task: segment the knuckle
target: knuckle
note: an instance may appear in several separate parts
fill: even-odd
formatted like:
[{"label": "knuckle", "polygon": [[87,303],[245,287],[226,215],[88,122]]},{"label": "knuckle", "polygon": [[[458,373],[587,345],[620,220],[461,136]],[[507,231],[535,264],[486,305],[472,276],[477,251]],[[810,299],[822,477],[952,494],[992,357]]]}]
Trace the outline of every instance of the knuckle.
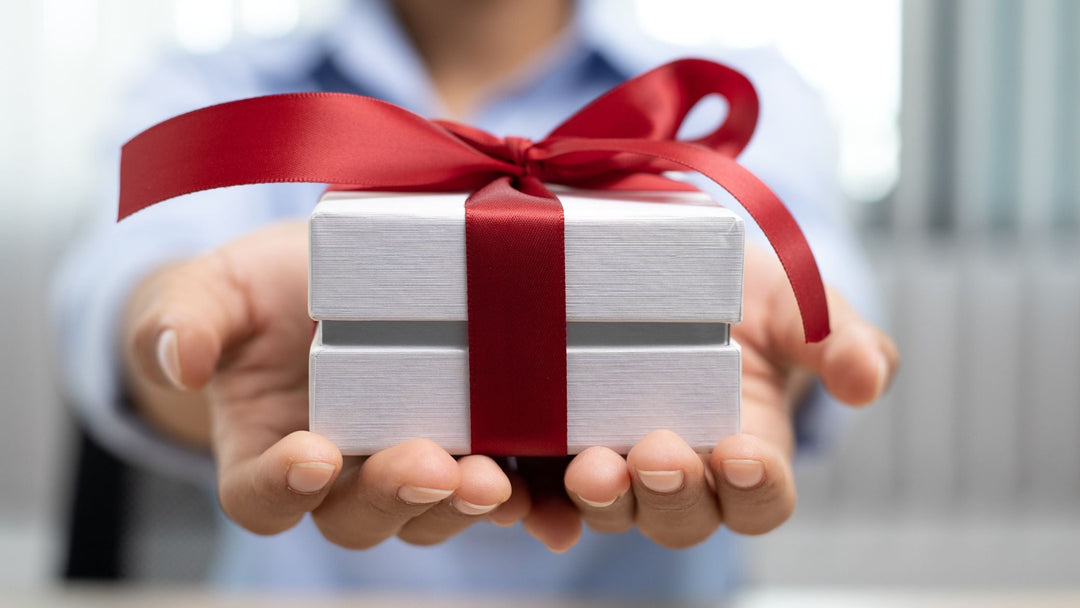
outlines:
[{"label": "knuckle", "polygon": [[695,510],[700,501],[696,500],[676,499],[675,500],[641,501],[647,503],[647,508],[665,517],[676,518],[683,516]]},{"label": "knuckle", "polygon": [[359,497],[359,507],[369,512],[372,520],[388,522],[398,522],[406,520],[428,505],[410,505],[393,496],[368,497],[370,498]]},{"label": "knuckle", "polygon": [[713,496],[710,492],[682,490],[670,495],[647,495],[639,494],[637,498],[642,507],[656,513],[665,518],[677,519],[693,513],[705,507],[712,508],[712,506],[704,504],[707,499],[710,503]]}]

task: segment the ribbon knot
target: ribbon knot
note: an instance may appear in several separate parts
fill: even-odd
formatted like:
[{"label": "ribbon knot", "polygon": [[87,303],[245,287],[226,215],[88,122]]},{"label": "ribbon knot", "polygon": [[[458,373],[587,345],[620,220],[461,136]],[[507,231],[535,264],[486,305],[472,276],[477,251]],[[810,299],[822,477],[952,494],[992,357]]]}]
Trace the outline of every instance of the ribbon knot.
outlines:
[{"label": "ribbon knot", "polygon": [[[613,88],[574,115],[537,143],[522,137],[499,138],[465,124],[427,120],[391,104],[366,97],[328,93],[276,95],[221,104],[169,119],[147,130],[123,146],[119,219],[161,201],[190,192],[234,185],[274,182],[328,182],[335,189],[406,191],[472,191],[466,203],[470,399],[473,452],[512,455],[565,455],[566,358],[563,217],[560,202],[540,181],[575,187],[616,190],[684,190],[690,187],[663,175],[674,170],[699,172],[727,190],[755,220],[778,254],[800,307],[806,341],[817,342],[830,333],[824,289],[810,248],[790,213],[768,187],[734,160],[751,139],[758,116],[758,99],[750,80],[731,68],[704,60],[686,59],[666,64]],[[677,133],[688,112],[703,98],[714,93],[728,99],[726,119],[712,133],[692,141],[677,141]]]},{"label": "ribbon knot", "polygon": [[522,168],[524,172],[523,176],[535,175],[534,164],[528,157],[528,152],[533,146],[533,142],[527,138],[515,136],[509,136],[503,139],[509,154],[510,162]]}]

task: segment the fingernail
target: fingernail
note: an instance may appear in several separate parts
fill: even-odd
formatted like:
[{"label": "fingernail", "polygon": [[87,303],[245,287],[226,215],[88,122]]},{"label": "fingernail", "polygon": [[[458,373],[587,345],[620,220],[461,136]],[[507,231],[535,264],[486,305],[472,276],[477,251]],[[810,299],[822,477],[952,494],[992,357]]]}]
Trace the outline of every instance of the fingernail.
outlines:
[{"label": "fingernail", "polygon": [[682,470],[665,471],[648,471],[638,470],[638,475],[639,479],[644,486],[653,491],[659,493],[672,493],[678,490],[683,486],[684,478],[684,474]]},{"label": "fingernail", "polygon": [[748,489],[757,486],[762,482],[765,473],[763,464],[761,461],[749,459],[729,459],[723,461],[723,474],[729,484],[740,489]]},{"label": "fingernail", "polygon": [[456,510],[466,515],[480,515],[488,513],[495,509],[499,504],[485,505],[480,505],[466,501],[456,495],[452,501],[452,504]]},{"label": "fingernail", "polygon": [[622,496],[620,495],[615,497],[607,501],[595,501],[587,499],[580,495],[577,495],[578,499],[585,504],[591,507],[596,508],[605,508],[610,506],[616,502]]},{"label": "fingernail", "polygon": [[321,462],[303,462],[290,464],[287,474],[287,484],[290,490],[299,494],[314,494],[324,489],[329,482],[336,468],[333,464]]},{"label": "fingernail", "polygon": [[170,383],[176,388],[182,390],[186,390],[186,387],[182,384],[179,354],[178,349],[178,341],[176,331],[172,329],[166,329],[160,335],[158,339],[156,351],[159,366]]},{"label": "fingernail", "polygon": [[889,371],[890,365],[888,359],[882,354],[879,359],[878,372],[878,381],[874,398],[875,400],[881,397],[887,389],[889,377]]},{"label": "fingernail", "polygon": [[453,494],[453,490],[442,490],[430,488],[425,488],[405,485],[398,489],[397,495],[400,500],[410,504],[426,504],[435,503],[443,500]]}]

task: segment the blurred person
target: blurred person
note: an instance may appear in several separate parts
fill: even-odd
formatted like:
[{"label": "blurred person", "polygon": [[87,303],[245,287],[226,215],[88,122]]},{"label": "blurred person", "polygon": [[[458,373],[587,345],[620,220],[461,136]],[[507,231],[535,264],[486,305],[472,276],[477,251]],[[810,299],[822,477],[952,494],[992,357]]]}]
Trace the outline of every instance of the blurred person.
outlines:
[{"label": "blurred person", "polygon": [[[792,458],[797,448],[819,443],[836,422],[837,401],[860,406],[882,394],[898,363],[892,341],[860,315],[875,312],[868,272],[837,207],[840,200],[831,132],[819,99],[773,52],[716,50],[702,52],[748,73],[763,99],[759,129],[740,161],[772,187],[792,210],[810,241],[828,284],[833,335],[821,345],[804,345],[798,310],[777,259],[758,244],[747,247],[744,321],[733,330],[743,349],[743,431],[701,457],[670,431],[652,432],[623,457],[605,448],[592,448],[568,461],[522,461],[514,470],[479,454],[455,459],[430,441],[414,440],[366,458],[343,458],[334,443],[307,431],[307,359],[312,324],[306,313],[307,232],[305,222],[321,189],[307,185],[265,185],[201,193],[152,208],[115,225],[115,191],[102,198],[101,223],[70,253],[55,286],[64,383],[91,434],[132,461],[215,484],[225,516],[214,574],[217,583],[241,588],[311,590],[352,589],[711,598],[734,589],[740,579],[734,533],[761,534],[780,526],[795,509]],[[316,35],[234,46],[214,56],[170,58],[147,76],[121,110],[123,139],[173,115],[221,101],[301,90],[339,91],[378,97],[426,116],[450,116],[494,133],[540,137],[587,102],[623,80],[686,52],[612,30],[589,3],[569,0],[355,0],[340,20]]]}]

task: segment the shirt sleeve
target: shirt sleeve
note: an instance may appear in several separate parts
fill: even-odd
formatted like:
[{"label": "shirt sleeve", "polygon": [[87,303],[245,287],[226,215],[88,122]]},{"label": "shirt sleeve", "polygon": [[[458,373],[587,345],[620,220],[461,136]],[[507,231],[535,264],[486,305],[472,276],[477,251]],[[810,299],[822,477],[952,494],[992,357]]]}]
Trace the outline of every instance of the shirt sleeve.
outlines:
[{"label": "shirt sleeve", "polygon": [[319,187],[269,185],[211,191],[185,196],[140,212],[118,224],[116,220],[120,143],[138,132],[170,116],[213,103],[260,93],[251,76],[229,62],[203,65],[196,60],[176,58],[161,65],[135,89],[128,102],[117,108],[120,118],[103,156],[109,159],[101,174],[107,182],[90,213],[84,233],[65,254],[54,277],[51,310],[63,392],[88,432],[102,444],[130,462],[194,480],[211,481],[214,475],[208,454],[172,443],[145,425],[126,402],[119,344],[120,320],[132,291],[145,276],[168,263],[199,255],[235,237],[293,213],[301,205],[281,205],[281,195],[314,203]]}]

